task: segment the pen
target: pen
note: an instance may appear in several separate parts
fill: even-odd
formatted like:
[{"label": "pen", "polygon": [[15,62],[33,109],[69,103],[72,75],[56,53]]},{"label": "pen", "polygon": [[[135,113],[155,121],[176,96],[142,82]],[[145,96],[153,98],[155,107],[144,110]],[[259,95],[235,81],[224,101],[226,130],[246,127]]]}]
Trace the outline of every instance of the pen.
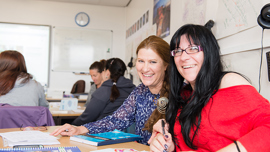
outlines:
[{"label": "pen", "polygon": [[163,135],[165,135],[165,131],[164,126],[165,128],[165,123],[163,119],[161,122],[162,123],[162,127]]}]

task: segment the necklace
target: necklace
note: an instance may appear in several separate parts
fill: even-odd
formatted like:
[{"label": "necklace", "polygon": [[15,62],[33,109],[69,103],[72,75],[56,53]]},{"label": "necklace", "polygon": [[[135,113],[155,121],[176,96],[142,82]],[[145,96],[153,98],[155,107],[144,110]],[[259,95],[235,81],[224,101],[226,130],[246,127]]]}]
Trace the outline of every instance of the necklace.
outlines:
[{"label": "necklace", "polygon": [[157,97],[158,99],[159,94],[151,94],[154,96],[153,101],[155,104],[156,106],[157,103],[157,99],[158,101]]}]

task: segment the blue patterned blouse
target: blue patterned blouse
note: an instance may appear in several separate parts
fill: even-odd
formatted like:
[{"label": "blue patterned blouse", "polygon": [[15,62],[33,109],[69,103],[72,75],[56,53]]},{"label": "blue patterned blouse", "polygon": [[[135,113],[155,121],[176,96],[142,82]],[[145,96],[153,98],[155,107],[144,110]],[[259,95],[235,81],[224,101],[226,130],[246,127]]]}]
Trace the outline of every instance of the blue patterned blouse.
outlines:
[{"label": "blue patterned blouse", "polygon": [[156,96],[157,100],[160,96],[159,94],[155,95],[153,95],[150,91],[148,87],[143,84],[140,84],[135,88],[124,102],[113,114],[95,122],[92,122],[82,125],[88,129],[90,134],[97,133],[112,131],[115,129],[122,130],[126,129],[134,123],[136,123],[135,128],[135,133],[143,137],[143,140],[139,141],[139,142],[143,144],[147,144],[147,142],[151,136],[151,135],[152,134],[147,131],[142,131],[142,128],[144,128],[144,125],[152,113],[156,108],[155,102],[153,102]]}]

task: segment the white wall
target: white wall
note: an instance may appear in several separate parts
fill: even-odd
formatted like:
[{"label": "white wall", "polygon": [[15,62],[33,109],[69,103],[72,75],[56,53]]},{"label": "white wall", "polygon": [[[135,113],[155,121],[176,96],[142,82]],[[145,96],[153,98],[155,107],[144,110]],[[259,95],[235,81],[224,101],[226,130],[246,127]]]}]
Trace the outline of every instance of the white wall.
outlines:
[{"label": "white wall", "polygon": [[[22,23],[29,24],[38,24],[49,25],[59,27],[84,28],[96,29],[109,30],[113,30],[113,34],[112,57],[118,57],[124,60],[125,56],[125,44],[124,46],[125,38],[125,8],[119,7],[112,7],[92,5],[82,4],[69,3],[57,2],[43,1],[23,0],[0,0],[0,22]],[[90,76],[81,76],[75,75],[70,72],[54,72],[50,71],[49,88],[49,92],[56,90],[56,91],[61,92],[63,91],[70,92],[73,85],[77,80],[82,79],[86,81],[86,92],[88,92],[90,87]],[[75,15],[79,12],[86,12],[90,17],[90,22],[88,26],[84,27],[80,27],[76,25],[75,20]]]},{"label": "white wall", "polygon": [[[22,23],[29,24],[39,24],[63,27],[80,28],[74,23],[74,18],[77,13],[82,11],[88,13],[91,19],[90,24],[85,28],[96,29],[113,30],[113,57],[118,57],[128,62],[131,56],[130,52],[126,52],[127,47],[133,47],[133,55],[135,52],[136,46],[129,46],[130,43],[136,41],[136,45],[143,39],[150,35],[152,26],[153,6],[153,0],[132,0],[130,4],[127,8],[99,6],[81,4],[56,2],[25,0],[0,0],[0,22]],[[238,33],[219,40],[219,42],[223,56],[224,61],[228,68],[228,69],[240,72],[250,78],[254,87],[258,88],[258,72],[260,61],[260,51],[261,29],[258,25],[253,28]],[[74,74],[67,72],[50,72],[50,86],[49,91],[54,90],[61,92],[64,91],[69,92],[75,82],[80,79],[86,80],[87,84],[86,93],[89,89],[89,81],[91,80],[90,76],[75,76]],[[270,94],[268,93],[270,89],[270,83],[268,82],[267,67],[265,52],[270,51],[270,30],[265,30],[264,37],[264,43],[265,49],[263,55],[263,59],[261,85],[261,94],[270,101]],[[182,8],[181,0],[171,0],[171,19],[170,28],[171,34],[163,39],[169,43],[173,34],[180,26],[184,24],[179,13]],[[127,39],[126,38],[126,30],[134,24],[148,9],[149,11],[149,22],[141,29]],[[205,20],[207,21],[214,18],[218,3],[217,1],[208,0],[206,16]],[[264,4],[266,4],[268,0],[259,0]],[[232,51],[238,53],[231,53]]]},{"label": "white wall", "polygon": [[[241,73],[247,76],[251,81],[253,86],[258,90],[259,86],[258,80],[259,78],[260,51],[261,43],[261,34],[262,28],[257,25],[254,27],[246,30],[224,38],[218,40],[221,48],[221,52],[223,55],[224,64],[226,65],[228,70],[233,70]],[[153,15],[153,0],[133,0],[127,8],[126,13],[127,13],[126,20],[127,29],[134,24],[143,13],[149,10],[150,20],[148,27],[150,29],[152,25]],[[264,47],[262,67],[261,86],[261,94],[270,101],[270,82],[268,81],[267,66],[266,58],[265,53],[270,51],[270,30],[264,30]],[[170,35],[163,39],[169,43],[172,36],[177,29],[184,24],[181,18],[182,14],[180,14],[182,8],[183,8],[181,0],[171,0],[171,16],[170,31]],[[214,20],[217,16],[216,12],[218,7],[218,1],[207,0],[206,10],[205,17],[205,24],[208,20],[212,19]],[[126,39],[126,47],[130,47],[129,44],[134,41],[139,37],[146,38],[144,34],[145,30],[140,30],[133,35]],[[258,3],[267,4],[267,0],[259,0]],[[129,51],[126,54],[126,61],[130,59]],[[254,20],[258,20],[255,17]],[[260,12],[260,10],[257,11]],[[134,51],[134,45],[133,48]]]}]

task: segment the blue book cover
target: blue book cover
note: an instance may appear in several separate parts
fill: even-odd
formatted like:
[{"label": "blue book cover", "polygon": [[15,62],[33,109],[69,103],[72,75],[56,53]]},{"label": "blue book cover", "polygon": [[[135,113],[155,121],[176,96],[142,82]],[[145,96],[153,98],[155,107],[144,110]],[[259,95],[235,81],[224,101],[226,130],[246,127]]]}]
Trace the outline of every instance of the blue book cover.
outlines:
[{"label": "blue book cover", "polygon": [[115,131],[101,133],[95,134],[77,135],[72,136],[71,135],[70,140],[79,142],[96,146],[99,146],[113,144],[127,142],[141,140],[142,138],[141,136],[129,133],[122,132],[118,130],[113,130]]},{"label": "blue book cover", "polygon": [[75,146],[76,147],[51,147],[35,148],[12,148],[0,149],[0,152],[43,152],[41,151],[46,152],[81,152],[79,148]]}]

